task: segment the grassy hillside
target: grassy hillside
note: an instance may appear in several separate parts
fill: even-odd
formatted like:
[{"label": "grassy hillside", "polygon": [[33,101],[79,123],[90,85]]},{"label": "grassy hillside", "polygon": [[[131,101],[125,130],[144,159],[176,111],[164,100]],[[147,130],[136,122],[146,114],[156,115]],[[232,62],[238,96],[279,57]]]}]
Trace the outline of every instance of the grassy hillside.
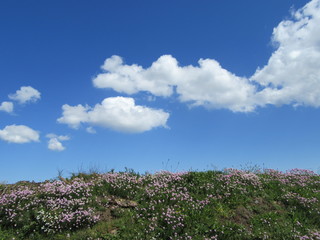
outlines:
[{"label": "grassy hillside", "polygon": [[120,173],[112,172],[101,174],[77,174],[67,179],[62,178],[58,180],[46,181],[41,183],[21,182],[12,185],[4,184],[0,185],[0,240],[14,239],[33,240],[59,239],[63,240],[68,239],[80,240],[85,239],[123,239],[127,240],[136,239],[146,240],[151,239],[197,239],[202,240],[217,239],[221,240],[244,239],[252,240],[263,239],[320,239],[320,176],[310,171],[297,169],[284,173],[269,169],[262,172],[256,171],[244,171],[232,169],[221,171],[191,172],[172,173],[165,171],[154,174],[148,174],[140,175],[130,171]]}]

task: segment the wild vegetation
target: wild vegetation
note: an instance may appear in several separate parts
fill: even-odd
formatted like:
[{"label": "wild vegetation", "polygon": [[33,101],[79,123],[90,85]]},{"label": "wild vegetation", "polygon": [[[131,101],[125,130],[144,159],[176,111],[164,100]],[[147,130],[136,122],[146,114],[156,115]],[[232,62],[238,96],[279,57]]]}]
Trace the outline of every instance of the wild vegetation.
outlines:
[{"label": "wild vegetation", "polygon": [[164,171],[153,174],[139,174],[132,171],[87,174],[83,173],[74,174],[68,179],[61,177],[57,180],[49,180],[41,183],[27,182],[0,185],[0,240],[18,239],[29,240],[64,239],[82,240],[106,239],[115,240],[119,239],[132,240],[166,239],[185,240],[189,239],[202,240],[217,239],[222,240],[245,239],[249,240],[268,239],[281,239],[285,240],[296,239],[320,239],[320,176],[311,171],[298,169],[285,172],[269,169],[252,171],[232,169],[222,171],[186,172],[175,173]]}]

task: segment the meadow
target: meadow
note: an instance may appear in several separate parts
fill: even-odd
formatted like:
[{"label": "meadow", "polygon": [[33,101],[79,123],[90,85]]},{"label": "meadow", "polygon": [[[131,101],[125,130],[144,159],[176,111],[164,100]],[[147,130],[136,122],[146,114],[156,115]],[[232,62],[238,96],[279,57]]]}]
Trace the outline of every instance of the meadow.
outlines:
[{"label": "meadow", "polygon": [[78,173],[66,178],[60,177],[40,183],[32,182],[22,182],[0,185],[0,240],[50,240],[101,240],[105,239],[116,240],[132,240],[168,240],[209,240],[214,239],[225,240],[242,239],[251,240],[268,239],[299,240],[320,239],[320,175],[308,170],[299,169],[283,172],[271,169],[254,169],[248,170],[226,169],[222,171],[203,171],[175,172],[163,171],[152,174],[138,174],[131,170],[123,172],[91,173]]}]

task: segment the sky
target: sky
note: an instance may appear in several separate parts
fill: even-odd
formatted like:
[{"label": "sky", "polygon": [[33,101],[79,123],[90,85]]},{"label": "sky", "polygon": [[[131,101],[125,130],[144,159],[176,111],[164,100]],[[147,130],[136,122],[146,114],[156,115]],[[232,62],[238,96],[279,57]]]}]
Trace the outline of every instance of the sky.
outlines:
[{"label": "sky", "polygon": [[97,170],[102,171],[133,169],[138,172],[209,170],[228,168],[243,168],[256,166],[284,171],[297,168],[319,171],[320,167],[320,0],[219,1],[167,0],[108,1],[62,0],[51,1],[29,0],[1,0],[0,8],[0,181],[11,183],[21,180],[40,181],[57,177],[59,173],[65,176],[81,171]]}]

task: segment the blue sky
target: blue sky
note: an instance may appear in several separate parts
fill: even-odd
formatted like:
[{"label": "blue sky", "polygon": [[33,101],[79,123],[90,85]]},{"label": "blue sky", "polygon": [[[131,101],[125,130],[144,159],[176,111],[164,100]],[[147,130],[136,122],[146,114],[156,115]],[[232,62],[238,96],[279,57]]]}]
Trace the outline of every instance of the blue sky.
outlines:
[{"label": "blue sky", "polygon": [[94,168],[106,171],[111,169],[122,170],[126,167],[142,172],[165,169],[174,171],[220,169],[226,167],[239,168],[247,164],[282,170],[301,168],[317,171],[320,167],[320,121],[320,1],[285,0],[279,1],[207,1],[126,1],[74,1],[37,1],[5,0],[0,2],[0,82],[0,181],[34,180],[39,181],[56,177],[59,169],[67,176],[72,172]]}]

